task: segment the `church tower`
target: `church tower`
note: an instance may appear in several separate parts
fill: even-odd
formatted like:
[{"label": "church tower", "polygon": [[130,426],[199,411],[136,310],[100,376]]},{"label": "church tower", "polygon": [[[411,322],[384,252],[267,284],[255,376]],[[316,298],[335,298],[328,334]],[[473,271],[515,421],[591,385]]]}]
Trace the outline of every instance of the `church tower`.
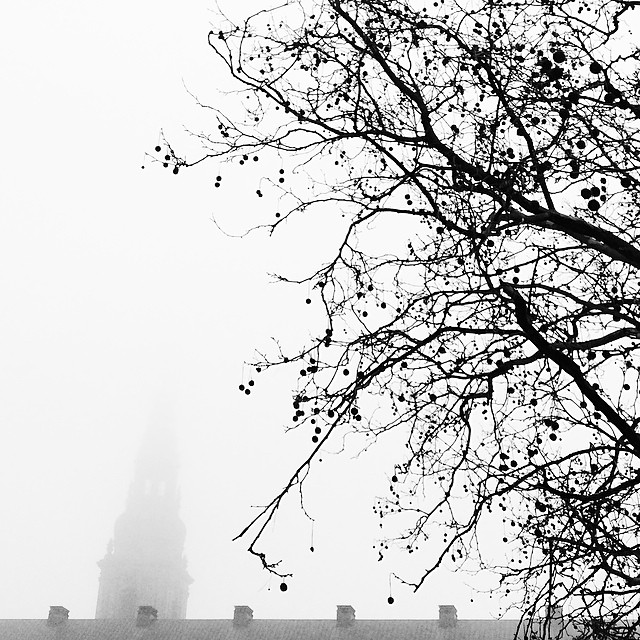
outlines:
[{"label": "church tower", "polygon": [[151,421],[135,463],[135,470],[124,512],[116,520],[113,538],[109,543],[105,557],[99,562],[100,572],[96,618],[123,618],[134,619],[139,606],[149,605],[157,609],[159,618],[185,619],[189,585],[192,581],[186,569],[186,560],[184,556],[185,527],[179,516],[178,462],[173,432],[167,423],[169,417],[165,411]]}]

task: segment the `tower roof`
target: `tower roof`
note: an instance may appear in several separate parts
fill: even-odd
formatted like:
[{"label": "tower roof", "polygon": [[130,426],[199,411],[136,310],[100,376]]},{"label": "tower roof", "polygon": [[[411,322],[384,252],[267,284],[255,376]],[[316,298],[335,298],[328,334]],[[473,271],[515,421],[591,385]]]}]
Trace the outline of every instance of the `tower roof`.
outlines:
[{"label": "tower roof", "polygon": [[172,496],[176,501],[177,507],[178,493],[178,480],[179,460],[175,430],[171,413],[167,415],[159,414],[160,409],[156,408],[150,419],[135,460],[134,475],[129,494],[129,501],[133,500],[133,506],[139,508],[143,506],[141,502],[148,500],[152,487],[163,495]]}]

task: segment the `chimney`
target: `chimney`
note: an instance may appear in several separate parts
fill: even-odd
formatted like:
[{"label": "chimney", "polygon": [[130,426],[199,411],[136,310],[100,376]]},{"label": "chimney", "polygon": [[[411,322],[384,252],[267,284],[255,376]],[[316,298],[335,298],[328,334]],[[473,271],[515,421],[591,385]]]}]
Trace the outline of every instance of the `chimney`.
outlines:
[{"label": "chimney", "polygon": [[149,627],[157,618],[158,611],[152,606],[146,605],[144,606],[139,606],[137,615],[136,624],[137,627]]},{"label": "chimney", "polygon": [[247,627],[253,619],[253,610],[249,606],[243,605],[238,605],[234,607],[234,613],[233,622],[234,626],[239,627]]},{"label": "chimney", "polygon": [[48,625],[55,626],[65,623],[68,619],[69,615],[69,610],[62,606],[50,606],[47,622]]},{"label": "chimney", "polygon": [[336,619],[338,627],[347,627],[352,625],[355,621],[355,609],[350,605],[337,605],[337,617]]},{"label": "chimney", "polygon": [[457,620],[457,611],[455,605],[439,605],[439,628],[452,628],[456,626]]}]

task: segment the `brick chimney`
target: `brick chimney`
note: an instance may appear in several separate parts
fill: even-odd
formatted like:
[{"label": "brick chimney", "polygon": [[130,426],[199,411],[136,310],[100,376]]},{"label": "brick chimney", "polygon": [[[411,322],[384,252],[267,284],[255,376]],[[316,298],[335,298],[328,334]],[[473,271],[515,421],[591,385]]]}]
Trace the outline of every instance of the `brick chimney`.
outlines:
[{"label": "brick chimney", "polygon": [[149,627],[157,618],[158,614],[157,610],[153,606],[146,605],[142,606],[139,606],[137,615],[136,624],[137,627]]},{"label": "brick chimney", "polygon": [[47,622],[48,625],[55,626],[65,623],[68,619],[69,615],[69,610],[62,606],[50,606]]},{"label": "brick chimney", "polygon": [[353,625],[355,621],[355,609],[350,605],[337,605],[337,617],[336,619],[338,627],[347,627]]},{"label": "brick chimney", "polygon": [[249,606],[243,605],[238,605],[234,607],[234,613],[233,622],[234,626],[239,627],[247,627],[253,619],[253,610]]},{"label": "brick chimney", "polygon": [[452,628],[456,626],[457,620],[457,611],[455,605],[439,605],[439,628]]}]

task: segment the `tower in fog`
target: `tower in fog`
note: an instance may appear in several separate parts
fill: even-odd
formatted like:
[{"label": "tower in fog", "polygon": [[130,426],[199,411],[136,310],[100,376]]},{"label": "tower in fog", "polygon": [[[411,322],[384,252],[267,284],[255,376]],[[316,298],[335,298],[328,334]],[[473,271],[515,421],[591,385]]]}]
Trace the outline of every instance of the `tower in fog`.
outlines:
[{"label": "tower in fog", "polygon": [[134,477],[130,487],[125,510],[116,520],[113,538],[109,543],[105,557],[98,562],[100,573],[96,618],[125,618],[134,619],[139,605],[149,605],[155,607],[160,618],[185,619],[189,585],[192,581],[187,571],[184,553],[185,527],[179,516],[178,461],[173,431],[166,425],[169,417],[165,410],[162,415],[157,415],[148,428],[135,463]]}]

